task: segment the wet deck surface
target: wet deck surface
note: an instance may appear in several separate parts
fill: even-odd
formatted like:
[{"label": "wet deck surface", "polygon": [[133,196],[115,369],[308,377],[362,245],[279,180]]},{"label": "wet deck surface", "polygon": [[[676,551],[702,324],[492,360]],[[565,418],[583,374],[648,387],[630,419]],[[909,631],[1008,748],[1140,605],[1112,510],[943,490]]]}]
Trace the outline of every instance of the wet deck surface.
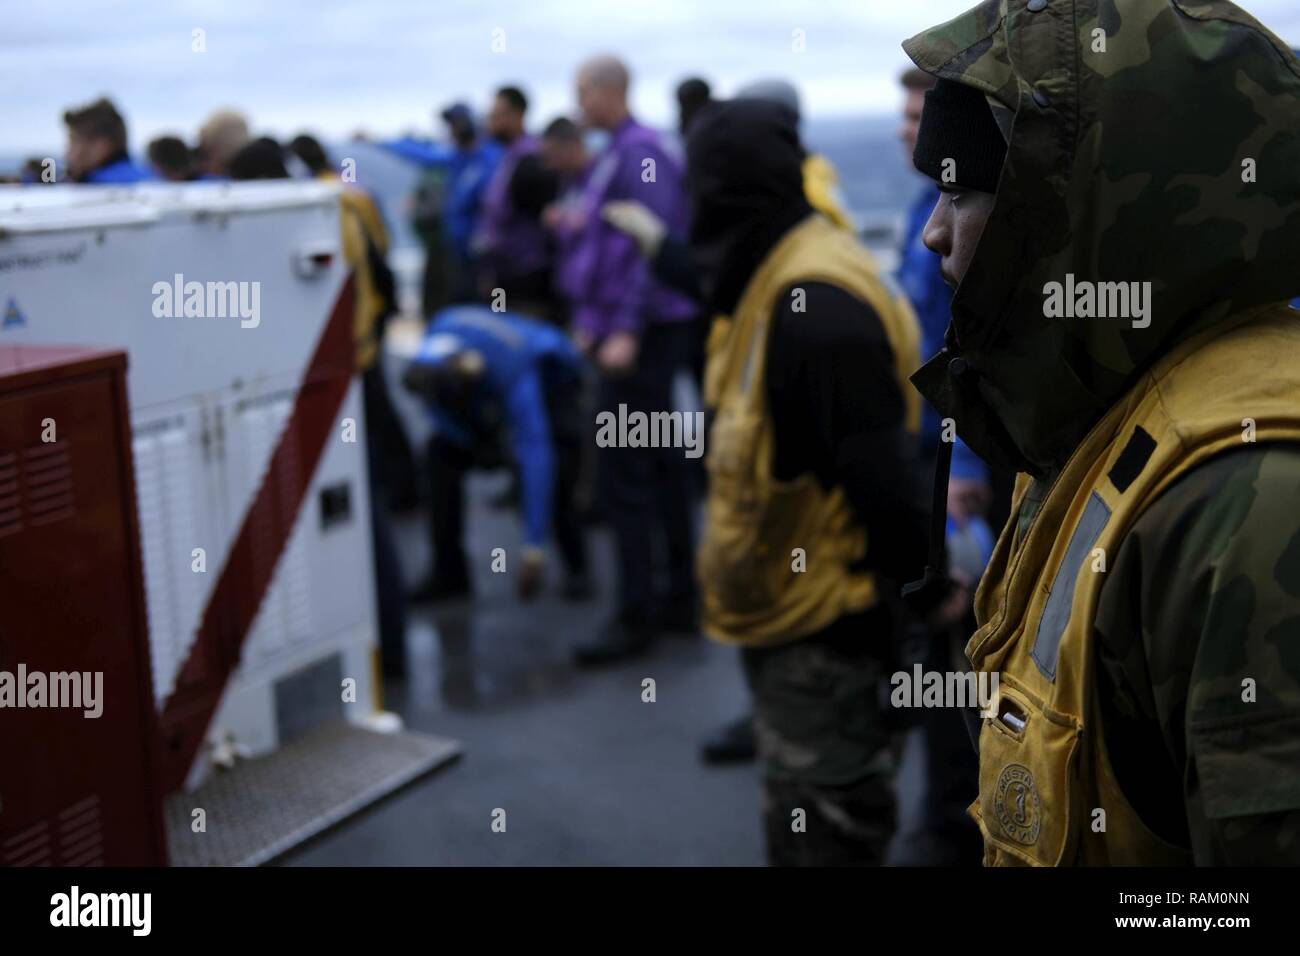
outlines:
[{"label": "wet deck surface", "polygon": [[[503,546],[510,555],[520,540],[515,514],[490,509],[486,500],[503,485],[503,475],[472,480],[467,501],[468,551],[476,573],[475,601],[411,608],[408,677],[385,685],[385,705],[414,729],[457,739],[465,752],[458,761],[357,817],[284,861],[289,865],[757,865],[763,862],[760,820],[760,779],[756,767],[708,768],[699,762],[698,747],[704,735],[748,706],[736,652],[703,639],[663,638],[644,658],[601,671],[578,671],[571,663],[572,647],[590,636],[607,615],[613,590],[611,541],[603,528],[591,532],[598,595],[591,603],[569,604],[552,589],[528,606],[514,598],[511,576],[489,571],[491,549]],[[422,514],[399,522],[400,543],[407,572],[423,573],[428,558]],[[642,679],[656,680],[657,702],[642,702]],[[504,834],[491,830],[497,808],[506,810]]]},{"label": "wet deck surface", "polygon": [[[765,862],[761,822],[761,777],[756,764],[709,768],[698,760],[701,740],[749,708],[737,650],[704,639],[663,638],[643,658],[599,671],[578,670],[571,662],[572,648],[592,636],[611,611],[615,583],[613,539],[605,526],[588,532],[596,597],[587,603],[567,603],[558,594],[558,555],[552,555],[550,588],[530,605],[516,600],[511,575],[490,572],[493,548],[516,554],[521,538],[516,512],[491,508],[490,500],[507,486],[505,473],[472,476],[466,492],[466,545],[477,587],[474,601],[410,608],[407,678],[385,685],[385,708],[400,714],[409,728],[456,739],[465,754],[458,761],[360,815],[282,861],[288,865],[760,865]],[[925,859],[918,828],[918,798],[925,784],[920,740],[914,732],[901,742],[904,757],[896,782],[899,830],[889,855],[895,863]],[[403,566],[411,583],[426,574],[430,556],[424,511],[395,522]],[[429,438],[426,417],[414,399],[400,388],[390,391],[416,449]],[[405,335],[417,342],[421,325],[393,323],[389,334],[388,380],[400,381],[403,364],[391,343]],[[655,679],[657,702],[642,703],[642,680]],[[494,834],[491,820],[496,809],[506,810],[506,831]],[[697,407],[679,387],[681,408]]]}]

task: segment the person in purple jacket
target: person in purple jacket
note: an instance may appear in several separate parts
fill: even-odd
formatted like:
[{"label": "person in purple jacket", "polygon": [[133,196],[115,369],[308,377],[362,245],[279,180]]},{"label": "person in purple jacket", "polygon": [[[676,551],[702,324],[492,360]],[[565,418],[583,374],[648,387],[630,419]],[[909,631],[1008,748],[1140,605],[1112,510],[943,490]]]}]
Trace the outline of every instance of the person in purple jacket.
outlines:
[{"label": "person in purple jacket", "polygon": [[503,86],[497,91],[486,121],[488,134],[505,149],[486,187],[472,246],[479,260],[480,284],[486,290],[503,287],[519,290],[535,303],[551,305],[552,239],[540,222],[543,208],[556,192],[556,175],[541,162],[539,140],[525,131],[525,119],[528,103],[525,94],[515,86]]},{"label": "person in purple jacket", "polygon": [[[632,199],[648,207],[678,235],[687,232],[686,200],[681,166],[659,134],[634,120],[628,109],[629,73],[620,60],[604,55],[585,62],[577,73],[577,96],[585,126],[608,133],[608,145],[594,156],[562,226],[558,285],[569,306],[574,342],[593,359],[601,377],[597,412],[673,412],[672,381],[689,359],[693,322],[698,321],[698,309],[689,298],[655,281],[634,240],[603,220],[599,212],[607,201]],[[665,447],[607,447],[599,449],[602,501],[616,538],[619,579],[617,614],[594,640],[577,648],[576,662],[590,667],[612,662],[642,652],[659,632],[695,633],[697,620],[690,507],[690,474],[683,448]],[[667,594],[655,594],[654,553],[661,549],[667,556]]]}]

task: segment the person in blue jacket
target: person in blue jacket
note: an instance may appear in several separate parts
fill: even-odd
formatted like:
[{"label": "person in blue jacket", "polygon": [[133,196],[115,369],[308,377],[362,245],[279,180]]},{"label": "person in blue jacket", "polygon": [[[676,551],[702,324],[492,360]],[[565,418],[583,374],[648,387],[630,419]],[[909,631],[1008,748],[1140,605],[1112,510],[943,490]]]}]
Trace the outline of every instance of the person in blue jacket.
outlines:
[{"label": "person in blue jacket", "polygon": [[496,311],[482,304],[464,304],[446,307],[433,315],[416,357],[404,377],[405,386],[425,398],[435,431],[428,449],[434,568],[431,580],[415,592],[416,600],[433,600],[468,595],[472,587],[463,542],[463,482],[470,469],[504,467],[511,458],[519,473],[524,539],[522,555],[507,555],[506,573],[515,573],[521,597],[532,598],[541,586],[546,540],[554,535],[566,569],[565,595],[576,600],[589,594],[586,549],[575,501],[584,431],[579,411],[583,361],[567,337],[552,325],[519,312]]},{"label": "person in blue jacket", "polygon": [[66,162],[68,178],[75,182],[97,184],[128,184],[152,180],[153,176],[148,168],[134,162],[127,153],[127,132],[124,120],[112,102],[105,98],[101,98],[85,106],[64,111],[63,120],[67,128]]},{"label": "person in blue jacket", "polygon": [[469,106],[457,102],[440,114],[448,128],[454,145],[407,137],[380,142],[380,146],[395,155],[424,168],[445,170],[447,182],[443,220],[453,259],[452,301],[467,302],[478,298],[476,260],[472,245],[487,187],[503,154],[502,145],[480,136]]},{"label": "person in blue jacket", "polygon": [[[923,403],[920,457],[925,478],[930,480],[942,440],[953,442],[945,540],[950,579],[964,586],[929,622],[916,622],[907,634],[902,655],[905,666],[920,662],[926,671],[945,671],[955,668],[966,639],[971,595],[991,555],[995,538],[986,519],[995,499],[989,468],[956,435],[928,403]],[[920,762],[920,792],[915,796],[911,821],[898,834],[889,860],[900,865],[951,865],[979,861],[979,834],[964,812],[976,790],[978,767],[962,718],[952,709],[936,708],[917,714],[917,733],[905,750],[906,758]],[[922,359],[926,359],[943,349],[953,291],[941,277],[941,258],[924,246],[921,235],[940,196],[939,189],[928,179],[908,209],[896,279],[913,306],[920,324]],[[910,70],[901,77],[905,95],[903,122],[898,134],[911,164],[926,90],[933,86],[934,79],[920,70]]]}]

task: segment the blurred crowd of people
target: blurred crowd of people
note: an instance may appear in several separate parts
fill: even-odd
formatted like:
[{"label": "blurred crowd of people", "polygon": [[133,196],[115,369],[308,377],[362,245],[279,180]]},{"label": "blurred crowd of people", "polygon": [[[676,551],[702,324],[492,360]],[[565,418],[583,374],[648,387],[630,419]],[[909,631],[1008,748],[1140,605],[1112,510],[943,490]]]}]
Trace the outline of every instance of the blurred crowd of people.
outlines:
[{"label": "blurred crowd of people", "polygon": [[[979,460],[957,444],[947,532],[962,560],[951,591],[912,611],[895,598],[903,583],[919,577],[926,562],[926,473],[939,453],[939,424],[906,380],[922,357],[941,348],[950,292],[920,235],[938,188],[925,188],[911,207],[896,284],[857,240],[830,161],[803,144],[799,94],[784,80],[758,81],[719,101],[700,77],[678,84],[676,136],[638,122],[629,109],[630,74],[620,59],[602,55],[576,71],[574,114],[531,125],[527,93],[515,85],[496,89],[483,120],[463,101],[439,111],[446,138],[404,137],[372,143],[421,170],[406,210],[426,252],[420,298],[426,333],[398,383],[384,380],[384,325],[398,310],[388,228],[375,198],[310,134],[283,143],[253,135],[244,115],[223,109],[204,121],[192,146],[170,134],[148,143],[146,165],[129,157],[124,119],[106,98],[66,112],[66,169],[31,160],[21,179],[104,184],[317,178],[341,183],[343,255],[356,274],[355,343],[365,400],[383,663],[390,677],[404,674],[407,604],[471,598],[475,561],[466,556],[465,478],[473,471],[501,469],[514,476],[502,502],[520,510],[523,543],[510,570],[521,598],[532,599],[554,577],[565,599],[584,601],[594,595],[586,538],[592,522],[609,526],[616,556],[615,593],[608,622],[574,649],[578,666],[601,667],[647,652],[662,635],[701,633],[739,647],[755,707],[703,743],[708,762],[765,761],[768,848],[774,863],[882,862],[895,824],[892,790],[900,732],[881,702],[888,675],[904,662],[950,667],[973,584],[992,545],[986,521],[1002,490]],[[978,858],[973,828],[963,815],[974,761],[959,717],[945,710],[927,718],[927,842],[907,862],[969,862]],[[681,448],[650,441],[598,448],[592,442],[594,413],[672,413],[692,391],[710,414],[707,478]],[[407,590],[391,519],[424,503],[430,516],[431,574]],[[427,449],[413,450],[388,391],[397,386],[421,398],[434,428]],[[904,77],[903,145],[911,155],[929,76],[914,69]],[[549,542],[556,544],[561,574],[547,574]],[[805,828],[790,828],[791,807],[812,815]]]},{"label": "blurred crowd of people", "polygon": [[[1078,24],[1037,0],[992,23],[987,4],[903,45],[918,67],[901,76],[901,146],[926,182],[907,211],[896,274],[886,274],[855,233],[829,161],[804,142],[798,93],[789,82],[764,79],[719,100],[700,77],[679,84],[676,135],[647,127],[628,108],[632,77],[617,57],[595,56],[576,69],[573,114],[536,123],[523,88],[498,88],[483,123],[465,102],[441,110],[446,140],[405,137],[375,144],[423,170],[409,212],[425,247],[422,342],[400,379],[426,406],[434,434],[422,457],[411,450],[383,376],[383,325],[397,308],[385,224],[373,201],[308,134],[282,146],[227,110],[208,118],[192,147],[175,136],[150,142],[147,167],[130,159],[123,118],[106,99],[67,112],[66,171],[34,159],[25,182],[341,178],[344,255],[357,274],[356,363],[365,385],[383,657],[390,674],[403,673],[405,602],[468,599],[487,557],[466,554],[465,476],[481,468],[509,471],[523,531],[509,568],[522,599],[534,598],[552,577],[573,601],[594,594],[586,532],[596,519],[609,527],[616,557],[610,619],[574,648],[576,665],[598,668],[650,652],[662,635],[701,633],[738,649],[753,709],[705,741],[707,761],[761,760],[768,855],[774,863],[976,863],[982,856],[992,863],[1268,862],[1296,855],[1295,718],[1300,687],[1278,654],[1296,622],[1300,415],[1295,326],[1300,62],[1282,42],[1230,3],[1203,15],[1157,0],[1131,0],[1081,42]],[[971,672],[1006,682],[982,724],[969,704],[888,705],[894,677]],[[593,442],[599,415],[654,421],[685,411],[691,383],[709,417],[704,475],[663,432]],[[433,572],[408,595],[393,545],[389,511],[428,504]],[[898,851],[895,787],[902,738],[920,765],[914,831]],[[1129,284],[1157,299],[1129,315]],[[1060,289],[1089,287],[1062,316]],[[1117,306],[1094,312],[1094,284]],[[564,573],[546,573],[553,541]]]}]

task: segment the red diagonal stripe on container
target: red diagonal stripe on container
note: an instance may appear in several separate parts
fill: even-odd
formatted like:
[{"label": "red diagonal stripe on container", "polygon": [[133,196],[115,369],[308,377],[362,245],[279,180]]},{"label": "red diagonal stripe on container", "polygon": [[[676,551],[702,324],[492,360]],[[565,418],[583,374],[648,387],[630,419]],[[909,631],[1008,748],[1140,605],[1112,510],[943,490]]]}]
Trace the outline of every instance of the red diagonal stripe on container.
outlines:
[{"label": "red diagonal stripe on container", "polygon": [[180,789],[198,752],[230,676],[238,665],[242,648],[271,583],[274,570],[286,546],[296,518],[352,380],[354,368],[353,322],[354,278],[350,275],[343,285],[305,371],[289,417],[206,606],[194,641],[161,717],[163,745],[163,793]]}]

